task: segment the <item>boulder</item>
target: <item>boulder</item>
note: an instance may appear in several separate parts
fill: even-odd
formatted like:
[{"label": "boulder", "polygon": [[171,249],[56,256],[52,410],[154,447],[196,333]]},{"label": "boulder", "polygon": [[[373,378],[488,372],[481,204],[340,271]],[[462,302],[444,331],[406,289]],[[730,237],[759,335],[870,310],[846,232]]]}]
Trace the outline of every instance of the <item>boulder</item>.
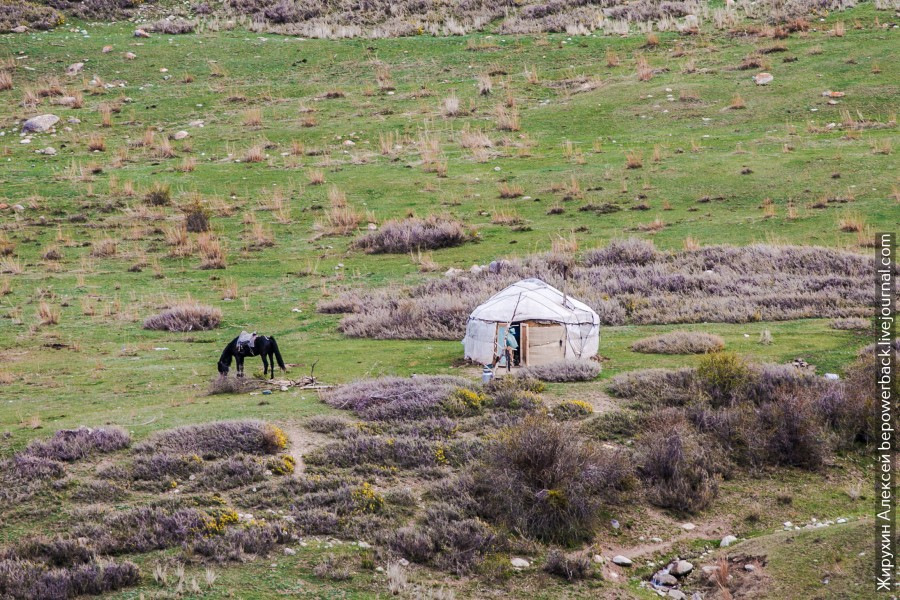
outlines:
[{"label": "boulder", "polygon": [[189,133],[186,131],[177,131],[173,136],[173,140],[182,140],[188,137]]},{"label": "boulder", "polygon": [[690,562],[683,560],[678,560],[670,570],[670,573],[678,577],[682,577],[687,575],[693,570],[693,566]]},{"label": "boulder", "polygon": [[11,29],[12,33],[26,33],[28,30],[28,28],[22,24]]},{"label": "boulder", "polygon": [[771,74],[766,72],[762,72],[754,76],[754,80],[757,85],[766,85],[770,83],[774,80],[774,76]]},{"label": "boulder", "polygon": [[510,561],[512,566],[517,569],[528,568],[530,565],[529,561],[523,558],[517,557],[513,557]]},{"label": "boulder", "polygon": [[136,58],[136,54],[135,54],[131,52],[127,52],[124,54],[124,58],[128,60],[133,60]]},{"label": "boulder", "polygon": [[113,50],[113,46],[111,45],[107,45],[102,48],[102,53],[106,54],[107,53],[111,52]]},{"label": "boulder", "polygon": [[720,547],[727,547],[733,544],[738,541],[737,537],[733,535],[727,535],[720,541]]},{"label": "boulder", "polygon": [[72,76],[78,74],[83,70],[84,66],[84,62],[77,62],[68,66],[66,70],[66,75]]},{"label": "boulder", "polygon": [[38,133],[45,132],[54,127],[56,123],[60,120],[58,116],[51,114],[44,114],[28,119],[23,126],[23,132],[28,133]]},{"label": "boulder", "polygon": [[756,570],[755,569],[756,567],[752,564],[745,564],[744,566],[744,570],[748,572],[752,572]]},{"label": "boulder", "polygon": [[633,564],[632,560],[622,555],[617,555],[611,560],[614,564],[625,567],[629,567]]},{"label": "boulder", "polygon": [[57,154],[57,150],[55,148],[51,147],[47,147],[36,151],[37,153],[46,155],[53,156]]},{"label": "boulder", "polygon": [[685,594],[679,590],[674,589],[670,589],[668,592],[666,597],[675,600],[687,600]]},{"label": "boulder", "polygon": [[688,522],[681,525],[681,528],[686,531],[691,531],[696,528],[696,525],[692,523]]},{"label": "boulder", "polygon": [[151,36],[150,35],[146,30],[139,28],[134,31],[134,37],[143,38],[148,38]]}]

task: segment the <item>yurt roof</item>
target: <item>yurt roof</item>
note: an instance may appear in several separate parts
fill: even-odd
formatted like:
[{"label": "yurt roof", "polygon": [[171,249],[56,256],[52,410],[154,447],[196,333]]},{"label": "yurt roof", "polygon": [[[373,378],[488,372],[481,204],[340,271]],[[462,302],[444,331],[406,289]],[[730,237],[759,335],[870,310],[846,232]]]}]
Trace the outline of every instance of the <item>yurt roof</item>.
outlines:
[{"label": "yurt roof", "polygon": [[504,323],[534,320],[543,320],[571,324],[588,324],[599,325],[599,318],[596,312],[582,302],[564,294],[559,290],[539,279],[531,278],[522,280],[504,289],[476,308],[470,315],[470,319],[492,322],[500,322]]}]

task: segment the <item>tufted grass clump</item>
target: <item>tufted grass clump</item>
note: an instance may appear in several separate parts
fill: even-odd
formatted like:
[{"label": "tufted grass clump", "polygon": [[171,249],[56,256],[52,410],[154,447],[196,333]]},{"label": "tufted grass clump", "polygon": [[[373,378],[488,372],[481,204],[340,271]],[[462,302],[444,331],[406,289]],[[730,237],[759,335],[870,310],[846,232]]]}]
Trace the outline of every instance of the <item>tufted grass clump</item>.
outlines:
[{"label": "tufted grass clump", "polygon": [[593,413],[593,407],[590,403],[580,400],[566,400],[553,407],[552,412],[554,418],[561,421],[581,418],[589,416]]}]

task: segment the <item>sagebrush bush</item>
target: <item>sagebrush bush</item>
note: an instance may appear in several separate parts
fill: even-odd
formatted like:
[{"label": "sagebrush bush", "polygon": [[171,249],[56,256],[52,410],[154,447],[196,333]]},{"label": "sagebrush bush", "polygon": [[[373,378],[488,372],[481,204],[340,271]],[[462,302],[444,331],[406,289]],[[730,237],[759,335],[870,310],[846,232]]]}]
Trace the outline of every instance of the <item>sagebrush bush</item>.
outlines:
[{"label": "sagebrush bush", "polygon": [[638,472],[644,483],[648,500],[658,506],[693,513],[708,507],[717,495],[721,468],[717,463],[717,450],[710,440],[703,439],[692,430],[689,424],[682,422],[671,422],[676,418],[672,412],[665,416],[661,416],[648,427],[648,431],[638,440],[637,452]]},{"label": "sagebrush bush", "polygon": [[417,376],[412,378],[390,377],[360,381],[339,387],[322,395],[323,401],[335,408],[354,411],[367,420],[396,420],[419,419],[429,416],[436,416],[442,411],[442,403],[458,388],[466,388],[469,384],[468,380],[459,377],[443,376]]},{"label": "sagebrush bush", "polygon": [[467,574],[484,559],[485,555],[497,546],[498,539],[491,529],[478,519],[466,517],[460,510],[446,503],[437,503],[428,508],[420,523],[400,528],[387,537],[387,542],[391,549],[409,560],[425,564],[429,563],[459,575]]},{"label": "sagebrush bush", "polygon": [[23,25],[35,30],[47,30],[62,24],[64,20],[63,15],[50,6],[43,6],[38,3],[23,1],[4,1],[0,2],[0,34],[10,33],[13,28]]},{"label": "sagebrush bush", "polygon": [[579,553],[570,556],[561,550],[555,548],[550,550],[546,558],[543,569],[546,573],[571,581],[576,581],[585,579],[591,576],[592,572],[592,563],[590,557],[584,553]]},{"label": "sagebrush bush", "polygon": [[252,454],[276,454],[287,447],[287,437],[281,429],[265,422],[248,420],[249,421],[226,421],[180,427],[160,432],[135,447],[135,451],[140,453],[157,452],[185,455],[196,454],[205,459],[213,459],[231,456],[239,453]]},{"label": "sagebrush bush", "polygon": [[473,239],[472,233],[460,222],[448,217],[438,216],[430,216],[424,219],[412,217],[399,221],[388,221],[377,230],[369,233],[353,242],[353,247],[372,253],[407,253],[422,250],[430,250],[458,246]]},{"label": "sagebrush bush", "polygon": [[705,355],[700,361],[696,373],[700,384],[714,406],[719,406],[732,403],[750,378],[750,369],[747,363],[736,353],[723,351]]},{"label": "sagebrush bush", "polygon": [[254,523],[243,527],[229,528],[222,535],[206,536],[195,541],[190,547],[192,551],[201,556],[216,562],[243,562],[248,555],[265,556],[274,549],[277,545],[287,543],[290,539],[289,534],[279,525],[260,523]]},{"label": "sagebrush bush", "polygon": [[672,253],[657,252],[650,243],[629,240],[584,253],[579,261],[560,261],[558,255],[552,253],[496,262],[491,268],[450,277],[436,278],[403,290],[389,289],[344,292],[338,299],[322,306],[351,311],[341,322],[341,331],[350,336],[384,339],[461,339],[471,311],[499,290],[524,278],[537,277],[590,305],[599,315],[602,324],[674,324],[710,322],[736,323],[819,317],[858,317],[870,314],[872,302],[868,275],[873,269],[872,257],[837,250],[814,247],[754,245],[742,247],[712,246]]},{"label": "sagebrush bush", "polygon": [[145,329],[178,332],[210,330],[219,326],[222,318],[222,312],[218,308],[190,301],[176,304],[156,315],[146,318],[143,324]]},{"label": "sagebrush bush", "polygon": [[584,423],[582,430],[591,438],[600,441],[623,441],[632,439],[638,435],[642,428],[647,413],[629,410],[611,410],[600,414]]},{"label": "sagebrush bush", "polygon": [[858,317],[854,318],[835,319],[830,324],[831,328],[838,330],[865,330],[871,328],[872,324],[870,320],[865,318]]},{"label": "sagebrush bush", "polygon": [[611,394],[617,397],[638,401],[642,404],[659,407],[685,404],[695,399],[698,393],[696,370],[691,368],[669,369],[659,369],[655,368],[630,371],[616,375],[609,381],[608,389]]},{"label": "sagebrush bush", "polygon": [[635,342],[631,346],[631,350],[642,353],[661,354],[701,354],[723,350],[725,346],[724,341],[720,336],[706,333],[694,332],[676,331],[644,338]]},{"label": "sagebrush bush", "polygon": [[62,567],[55,567],[26,560],[12,560],[0,560],[0,588],[4,597],[13,600],[28,600],[40,598],[42,600],[64,600],[84,595],[97,595],[115,591],[138,584],[140,580],[140,572],[137,566],[129,561],[118,563],[108,560],[93,559],[89,562]]},{"label": "sagebrush bush", "polygon": [[599,362],[588,360],[565,360],[543,365],[525,367],[519,370],[519,375],[549,382],[565,382],[588,381],[595,379],[602,369]]},{"label": "sagebrush bush", "polygon": [[538,540],[566,544],[589,538],[593,533],[602,503],[616,500],[622,491],[628,488],[631,479],[630,462],[617,453],[605,451],[582,441],[567,428],[540,415],[532,415],[524,418],[519,424],[501,431],[486,451],[484,459],[476,471],[477,492],[483,503],[482,509],[486,515],[508,527]]},{"label": "sagebrush bush", "polygon": [[78,429],[57,431],[49,440],[34,440],[22,451],[25,455],[50,459],[59,461],[72,462],[99,453],[108,453],[128,447],[131,443],[130,436],[126,431],[118,428],[100,428],[92,429],[84,427]]},{"label": "sagebrush bush", "polygon": [[148,29],[153,32],[172,35],[192,33],[195,28],[195,23],[181,18],[161,19],[149,25]]}]

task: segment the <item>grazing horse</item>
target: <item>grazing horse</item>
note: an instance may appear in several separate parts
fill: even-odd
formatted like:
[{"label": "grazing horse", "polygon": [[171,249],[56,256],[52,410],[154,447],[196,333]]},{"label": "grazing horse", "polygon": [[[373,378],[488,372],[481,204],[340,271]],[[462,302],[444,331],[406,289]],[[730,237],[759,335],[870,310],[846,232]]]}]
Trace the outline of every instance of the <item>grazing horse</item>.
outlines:
[{"label": "grazing horse", "polygon": [[243,366],[245,357],[261,356],[264,367],[264,375],[269,372],[270,378],[274,378],[274,370],[276,361],[282,371],[287,370],[274,337],[266,336],[260,336],[244,332],[239,336],[233,339],[225,348],[218,362],[218,372],[223,376],[227,376],[233,356],[236,362],[237,377],[244,377]]}]

